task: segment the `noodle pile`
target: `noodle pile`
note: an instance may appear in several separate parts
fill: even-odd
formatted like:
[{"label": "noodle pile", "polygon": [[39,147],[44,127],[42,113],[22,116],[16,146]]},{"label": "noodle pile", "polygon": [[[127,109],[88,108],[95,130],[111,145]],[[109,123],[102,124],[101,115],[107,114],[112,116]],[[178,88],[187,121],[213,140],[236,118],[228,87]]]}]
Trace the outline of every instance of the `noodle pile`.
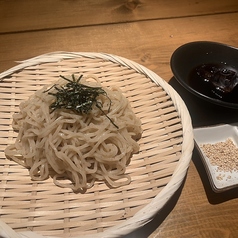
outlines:
[{"label": "noodle pile", "polygon": [[[54,96],[49,94],[46,87],[45,87],[37,91],[26,101],[22,102],[19,106],[20,112],[13,115],[13,128],[18,131],[18,135],[14,144],[8,146],[5,150],[6,156],[29,169],[29,173],[32,179],[40,181],[44,180],[51,176],[54,182],[57,186],[70,188],[75,191],[83,193],[89,188],[93,186],[96,180],[103,181],[110,187],[119,187],[130,183],[131,179],[129,175],[125,174],[126,168],[130,161],[132,154],[139,152],[139,146],[137,140],[141,135],[141,123],[132,110],[128,101],[119,89],[115,87],[109,88],[103,88],[108,96],[99,95],[97,101],[101,106],[101,110],[94,105],[88,114],[82,113],[76,113],[72,110],[66,109],[58,109],[51,111],[50,106],[54,100]],[[101,87],[100,82],[97,80],[92,82],[92,77],[83,77],[80,83]],[[61,85],[66,82],[60,80],[56,83]],[[51,91],[55,91],[54,87]]]}]

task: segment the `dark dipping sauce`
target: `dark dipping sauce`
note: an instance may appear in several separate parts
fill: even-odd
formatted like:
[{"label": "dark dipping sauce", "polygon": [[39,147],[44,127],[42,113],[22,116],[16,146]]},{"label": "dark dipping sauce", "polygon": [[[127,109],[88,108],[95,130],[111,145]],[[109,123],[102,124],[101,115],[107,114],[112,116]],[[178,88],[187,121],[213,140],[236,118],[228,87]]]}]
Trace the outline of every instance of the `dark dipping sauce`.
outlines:
[{"label": "dark dipping sauce", "polygon": [[203,64],[196,67],[190,72],[188,82],[189,86],[198,92],[209,97],[231,103],[238,103],[238,74],[237,70],[225,64],[219,63],[221,64],[214,64]]}]

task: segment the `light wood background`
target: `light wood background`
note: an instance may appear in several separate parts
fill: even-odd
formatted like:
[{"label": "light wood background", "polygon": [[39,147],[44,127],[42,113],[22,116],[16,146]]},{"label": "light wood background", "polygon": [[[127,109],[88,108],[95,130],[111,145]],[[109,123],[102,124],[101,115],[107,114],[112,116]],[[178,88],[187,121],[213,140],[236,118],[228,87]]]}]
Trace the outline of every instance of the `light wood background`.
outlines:
[{"label": "light wood background", "polygon": [[[143,65],[152,70],[174,86],[184,99],[190,111],[194,126],[233,121],[238,121],[237,110],[223,109],[207,105],[192,97],[175,82],[170,67],[170,58],[174,50],[181,45],[191,41],[204,40],[220,42],[238,47],[238,0],[219,1],[215,0],[99,0],[43,0],[39,1],[33,0],[0,0],[0,72],[16,65],[15,61],[21,61],[45,53],[53,51],[105,52],[125,57]],[[174,238],[235,238],[238,234],[238,193],[237,189],[218,194],[212,191],[202,164],[195,149],[191,164],[184,185],[155,219],[145,227],[127,237]]]}]

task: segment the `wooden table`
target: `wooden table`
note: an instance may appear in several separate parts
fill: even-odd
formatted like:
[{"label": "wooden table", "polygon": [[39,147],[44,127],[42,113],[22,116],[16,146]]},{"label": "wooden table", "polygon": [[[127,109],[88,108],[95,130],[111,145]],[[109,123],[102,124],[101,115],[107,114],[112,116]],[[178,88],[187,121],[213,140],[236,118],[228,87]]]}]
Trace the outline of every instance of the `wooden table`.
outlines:
[{"label": "wooden table", "polygon": [[[71,0],[44,0],[40,1],[26,0],[0,0],[0,72],[16,65],[15,61],[24,60],[45,53],[55,51],[105,52],[125,57],[143,65],[157,73],[168,82],[181,94],[191,113],[194,127],[198,126],[224,122],[238,121],[237,110],[224,109],[202,102],[189,94],[174,80],[170,67],[170,57],[174,50],[181,45],[191,41],[204,40],[221,42],[238,47],[238,0],[219,1],[215,0],[166,0],[93,0],[89,1]],[[193,238],[228,238],[237,237],[238,231],[238,208],[237,204],[238,190],[234,189],[223,193],[216,193],[212,191],[205,172],[196,150],[195,150],[184,185],[174,196],[155,219],[143,228],[127,237]]]}]

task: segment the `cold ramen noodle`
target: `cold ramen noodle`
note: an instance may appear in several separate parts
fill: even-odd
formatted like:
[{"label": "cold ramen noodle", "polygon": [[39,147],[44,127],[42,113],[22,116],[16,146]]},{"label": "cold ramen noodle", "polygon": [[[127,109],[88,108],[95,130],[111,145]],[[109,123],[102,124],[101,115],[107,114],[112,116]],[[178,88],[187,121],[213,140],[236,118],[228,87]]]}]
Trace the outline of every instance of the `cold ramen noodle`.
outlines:
[{"label": "cold ramen noodle", "polygon": [[29,169],[29,174],[33,180],[45,180],[51,175],[55,184],[61,187],[68,187],[75,191],[84,193],[88,188],[93,187],[95,180],[104,181],[110,187],[117,187],[129,184],[131,180],[130,176],[126,172],[126,167],[129,163],[132,155],[140,150],[137,141],[140,137],[142,132],[140,119],[136,117],[127,99],[118,88],[114,87],[108,88],[102,87],[98,79],[93,76],[77,77],[73,75],[69,77],[61,77],[57,83],[49,87],[45,87],[36,92],[25,101],[19,105],[19,113],[13,114],[13,128],[18,131],[18,135],[14,144],[8,146],[5,150],[6,156]]}]

